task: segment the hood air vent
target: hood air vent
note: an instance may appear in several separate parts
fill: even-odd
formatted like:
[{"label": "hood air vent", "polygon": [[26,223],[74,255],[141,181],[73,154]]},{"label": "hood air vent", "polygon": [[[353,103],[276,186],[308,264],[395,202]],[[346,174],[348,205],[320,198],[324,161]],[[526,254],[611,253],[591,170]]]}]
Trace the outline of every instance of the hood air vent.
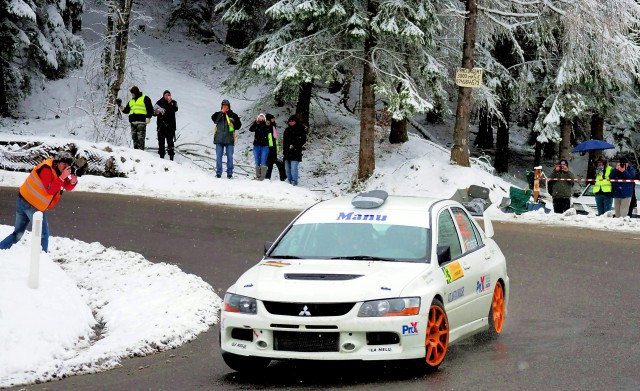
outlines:
[{"label": "hood air vent", "polygon": [[364,275],[350,274],[324,274],[326,273],[318,274],[296,273],[285,273],[285,279],[292,280],[317,280],[336,281],[353,280],[361,277]]}]

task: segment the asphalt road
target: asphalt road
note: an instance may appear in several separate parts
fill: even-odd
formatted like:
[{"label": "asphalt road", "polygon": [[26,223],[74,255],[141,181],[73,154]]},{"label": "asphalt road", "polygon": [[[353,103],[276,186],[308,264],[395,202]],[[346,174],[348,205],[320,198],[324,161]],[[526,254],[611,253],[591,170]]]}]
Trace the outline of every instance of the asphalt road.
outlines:
[{"label": "asphalt road", "polygon": [[[405,369],[402,364],[387,363],[369,364],[276,362],[266,373],[238,374],[227,368],[220,357],[215,326],[192,342],[176,349],[148,356],[124,360],[120,368],[96,374],[70,377],[57,382],[13,388],[17,390],[210,390],[250,389],[442,390],[640,390],[640,335],[638,331],[640,300],[640,234],[610,233],[583,229],[495,223],[496,238],[507,257],[511,286],[509,310],[503,334],[497,341],[482,343],[466,342],[452,347],[440,369],[435,374],[419,374]],[[185,272],[196,274],[213,286],[220,295],[245,270],[260,258],[264,241],[273,239],[299,211],[283,211],[264,209],[232,209],[197,203],[75,192],[64,195],[59,205],[48,216],[52,235],[69,237],[141,253],[150,261],[175,263]],[[0,224],[13,224],[16,189],[0,188]]]}]

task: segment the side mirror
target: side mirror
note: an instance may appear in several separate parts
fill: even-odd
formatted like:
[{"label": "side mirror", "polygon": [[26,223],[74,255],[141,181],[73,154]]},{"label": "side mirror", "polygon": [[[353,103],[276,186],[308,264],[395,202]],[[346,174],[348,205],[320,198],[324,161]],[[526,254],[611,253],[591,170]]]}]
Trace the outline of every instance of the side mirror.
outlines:
[{"label": "side mirror", "polygon": [[264,251],[263,255],[267,255],[266,254],[273,244],[275,242],[271,241],[265,241],[264,246]]},{"label": "side mirror", "polygon": [[494,235],[494,230],[491,219],[486,215],[484,217],[484,230],[485,234],[488,238],[492,238]]},{"label": "side mirror", "polygon": [[451,255],[450,246],[446,246],[438,245],[437,248],[437,257],[439,265],[442,265],[450,261],[451,261]]}]

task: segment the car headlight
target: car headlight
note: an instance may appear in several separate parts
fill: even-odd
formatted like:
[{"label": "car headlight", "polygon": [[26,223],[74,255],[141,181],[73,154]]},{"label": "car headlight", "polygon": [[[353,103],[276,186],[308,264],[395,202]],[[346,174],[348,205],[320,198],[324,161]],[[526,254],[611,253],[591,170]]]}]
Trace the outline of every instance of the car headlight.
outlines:
[{"label": "car headlight", "polygon": [[372,317],[395,316],[403,316],[416,315],[419,313],[420,305],[420,297],[410,297],[408,298],[399,298],[378,300],[368,301],[363,303],[358,313],[358,317]]},{"label": "car headlight", "polygon": [[231,312],[241,313],[246,314],[257,314],[257,304],[256,299],[249,297],[228,293],[226,293],[224,299],[224,311]]}]

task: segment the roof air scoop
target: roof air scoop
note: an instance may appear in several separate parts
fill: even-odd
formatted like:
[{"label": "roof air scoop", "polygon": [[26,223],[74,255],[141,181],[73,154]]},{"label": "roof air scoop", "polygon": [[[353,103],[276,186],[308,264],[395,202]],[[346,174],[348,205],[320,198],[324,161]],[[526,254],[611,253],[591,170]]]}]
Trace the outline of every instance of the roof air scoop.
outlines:
[{"label": "roof air scoop", "polygon": [[364,192],[357,195],[353,198],[351,202],[353,206],[357,208],[368,209],[372,209],[377,208],[383,205],[388,196],[387,192],[383,190],[371,190],[373,191]]}]

